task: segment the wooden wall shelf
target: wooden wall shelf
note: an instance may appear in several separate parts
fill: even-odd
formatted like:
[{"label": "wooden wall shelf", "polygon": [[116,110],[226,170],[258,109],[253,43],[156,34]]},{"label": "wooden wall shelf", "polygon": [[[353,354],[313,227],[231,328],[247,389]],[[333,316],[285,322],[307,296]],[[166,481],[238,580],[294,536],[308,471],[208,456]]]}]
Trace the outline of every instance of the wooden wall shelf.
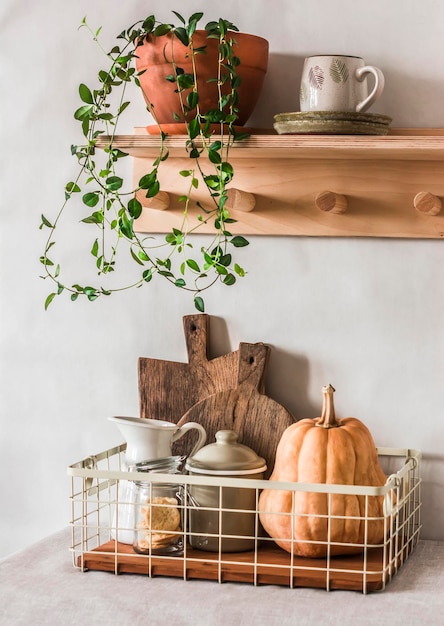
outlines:
[{"label": "wooden wall shelf", "polygon": [[[362,136],[280,135],[264,131],[234,145],[228,157],[235,169],[230,198],[230,210],[237,223],[230,226],[231,233],[253,235],[323,236],[349,237],[444,238],[444,210],[441,206],[444,199],[444,129],[393,129],[388,136]],[[183,206],[177,199],[186,192],[189,181],[176,173],[182,169],[190,169],[193,164],[185,152],[185,137],[177,135],[168,137],[166,141],[171,156],[160,168],[161,194],[152,201],[145,199],[143,193],[138,196],[145,208],[136,226],[139,232],[162,233],[181,226]],[[158,153],[160,141],[158,136],[148,134],[144,128],[137,128],[134,135],[115,136],[113,145],[134,157],[134,180],[138,181],[150,168]],[[211,208],[202,183],[195,193],[195,200]],[[109,138],[101,136],[99,147],[107,145]],[[201,212],[194,204],[191,216]],[[203,227],[198,232],[211,232],[211,227]]]}]

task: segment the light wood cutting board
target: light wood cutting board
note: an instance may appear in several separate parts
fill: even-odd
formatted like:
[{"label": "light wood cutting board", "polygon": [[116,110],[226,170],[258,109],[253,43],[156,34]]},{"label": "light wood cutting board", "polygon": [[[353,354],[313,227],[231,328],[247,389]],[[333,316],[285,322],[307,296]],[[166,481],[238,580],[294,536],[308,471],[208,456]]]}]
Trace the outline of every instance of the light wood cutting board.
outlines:
[{"label": "light wood cutting board", "polygon": [[284,430],[295,421],[290,412],[283,406],[263,393],[263,380],[270,353],[270,347],[260,343],[255,344],[241,343],[239,349],[239,371],[237,385],[234,389],[218,392],[200,401],[188,410],[179,421],[179,425],[192,421],[200,423],[207,430],[207,443],[214,443],[217,430],[230,429],[237,433],[239,442],[252,448],[257,454],[266,459],[268,467],[266,477],[270,475],[273,468],[277,445]]},{"label": "light wood cutting board", "polygon": [[196,314],[183,317],[184,331],[189,362],[187,363],[140,357],[138,363],[138,373],[140,417],[159,419],[176,422],[196,403],[209,395],[236,387],[238,379],[238,350],[213,359],[208,360],[209,334],[209,316],[205,314]]}]

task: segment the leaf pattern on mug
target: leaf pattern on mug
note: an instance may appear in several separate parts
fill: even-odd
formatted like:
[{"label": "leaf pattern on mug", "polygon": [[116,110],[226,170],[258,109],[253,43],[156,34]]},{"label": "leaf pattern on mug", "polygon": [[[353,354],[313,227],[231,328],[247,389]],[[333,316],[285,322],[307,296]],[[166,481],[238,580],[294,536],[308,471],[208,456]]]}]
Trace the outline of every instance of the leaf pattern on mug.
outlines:
[{"label": "leaf pattern on mug", "polygon": [[322,89],[323,84],[325,79],[324,77],[324,73],[321,67],[317,65],[310,68],[308,78],[309,76],[309,81],[311,86],[317,89]]},{"label": "leaf pattern on mug", "polygon": [[349,75],[348,69],[344,61],[334,58],[331,63],[329,70],[330,75],[333,81],[337,83],[344,83],[348,81]]}]

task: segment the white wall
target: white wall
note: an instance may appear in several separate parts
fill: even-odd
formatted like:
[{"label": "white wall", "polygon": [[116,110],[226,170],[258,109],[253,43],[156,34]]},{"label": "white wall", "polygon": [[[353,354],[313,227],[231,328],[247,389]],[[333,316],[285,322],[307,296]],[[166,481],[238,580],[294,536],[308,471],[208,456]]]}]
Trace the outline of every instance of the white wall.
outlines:
[{"label": "white wall", "polygon": [[[204,6],[206,18],[228,17],[243,30],[265,36],[270,42],[270,67],[262,99],[249,124],[271,128],[274,113],[298,109],[297,95],[303,57],[319,52],[357,54],[383,69],[388,85],[375,111],[393,116],[393,126],[444,127],[443,33],[444,4],[438,0],[373,0],[369,4],[348,0],[258,0],[247,2],[224,0],[221,12],[216,1],[168,3],[163,1],[57,0],[3,0],[0,12],[1,42],[1,83],[0,372],[1,398],[0,457],[0,556],[19,549],[69,523],[67,465],[120,441],[109,414],[137,414],[137,356],[186,360],[181,316],[195,312],[189,296],[158,281],[136,292],[93,303],[57,299],[46,314],[42,308],[49,286],[38,278],[45,236],[38,229],[41,212],[53,217],[62,199],[64,185],[77,171],[69,147],[81,138],[71,114],[78,105],[78,83],[93,84],[103,59],[85,31],[76,29],[85,14],[94,27],[102,25],[105,48],[122,28],[154,11],[161,19],[172,19],[171,8],[188,15]],[[237,287],[216,289],[206,297],[207,312],[211,315],[214,355],[237,348],[239,341],[263,341],[273,346],[267,393],[284,404],[299,418],[319,415],[322,385],[331,382],[337,389],[337,414],[358,416],[368,424],[378,445],[419,448],[423,451],[423,537],[443,539],[444,471],[443,359],[444,247],[441,241],[322,239],[253,237],[240,258],[250,273]],[[70,225],[63,232],[66,263],[81,270]],[[149,122],[140,101],[132,109],[125,132]]]}]

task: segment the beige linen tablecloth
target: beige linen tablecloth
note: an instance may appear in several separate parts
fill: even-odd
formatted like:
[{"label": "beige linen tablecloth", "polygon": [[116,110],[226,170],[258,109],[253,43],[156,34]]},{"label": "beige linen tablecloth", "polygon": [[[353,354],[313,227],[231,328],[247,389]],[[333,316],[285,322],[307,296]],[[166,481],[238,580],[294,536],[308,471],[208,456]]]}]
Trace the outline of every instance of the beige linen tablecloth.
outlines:
[{"label": "beige linen tablecloth", "polygon": [[363,624],[444,626],[444,542],[420,541],[413,553],[384,591],[364,595],[360,592],[319,590],[304,588],[292,589],[274,586],[255,586],[248,584],[176,579],[163,577],[155,578],[125,574],[117,576],[110,573],[95,571],[83,572],[73,567],[68,547],[71,539],[70,530],[66,529],[43,540],[28,549],[0,561],[0,626],[26,625],[31,626],[87,626],[91,625],[146,626],[260,626],[327,625],[354,626]]}]

